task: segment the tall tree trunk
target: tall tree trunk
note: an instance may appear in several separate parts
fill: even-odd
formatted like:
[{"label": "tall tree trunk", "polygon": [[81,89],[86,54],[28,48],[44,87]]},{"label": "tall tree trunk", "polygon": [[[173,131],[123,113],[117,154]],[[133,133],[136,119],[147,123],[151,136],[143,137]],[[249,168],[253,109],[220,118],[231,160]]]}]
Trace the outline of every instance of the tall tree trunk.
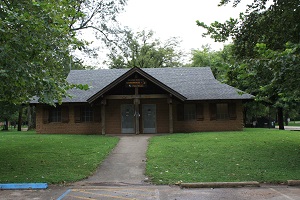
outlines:
[{"label": "tall tree trunk", "polygon": [[283,109],[284,108],[280,107],[278,109],[277,107],[278,117],[278,122],[279,128],[280,130],[284,130],[284,126],[283,113]]},{"label": "tall tree trunk", "polygon": [[8,131],[8,118],[5,118],[5,123],[3,131],[4,130]]},{"label": "tall tree trunk", "polygon": [[18,131],[21,131],[22,121],[22,120],[23,106],[20,106],[19,110],[18,123]]}]

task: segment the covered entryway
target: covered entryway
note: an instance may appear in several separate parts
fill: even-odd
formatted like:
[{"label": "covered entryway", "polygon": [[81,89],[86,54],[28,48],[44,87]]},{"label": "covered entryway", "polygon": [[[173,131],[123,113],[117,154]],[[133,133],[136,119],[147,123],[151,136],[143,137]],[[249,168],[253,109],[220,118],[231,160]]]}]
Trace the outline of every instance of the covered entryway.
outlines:
[{"label": "covered entryway", "polygon": [[126,134],[127,133],[135,133],[134,118],[134,105],[132,104],[122,104],[121,107],[121,132]]},{"label": "covered entryway", "polygon": [[106,134],[106,131],[110,133],[117,133],[128,134],[132,133],[136,134],[145,133],[156,133],[165,132],[173,133],[173,99],[184,101],[186,98],[163,83],[153,77],[139,68],[133,68],[122,75],[104,88],[88,99],[88,102],[92,104],[97,104],[101,103],[101,116],[102,134]]},{"label": "covered entryway", "polygon": [[143,133],[156,133],[156,105],[154,104],[144,104],[143,106],[142,104],[143,121]]}]

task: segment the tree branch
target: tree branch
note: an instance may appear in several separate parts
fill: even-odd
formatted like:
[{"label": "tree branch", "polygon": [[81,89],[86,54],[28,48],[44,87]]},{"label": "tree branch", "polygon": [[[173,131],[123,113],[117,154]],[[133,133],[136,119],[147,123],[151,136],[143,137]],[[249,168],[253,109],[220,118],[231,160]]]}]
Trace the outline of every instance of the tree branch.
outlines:
[{"label": "tree branch", "polygon": [[100,9],[101,9],[102,5],[100,2],[95,9],[93,11],[89,18],[84,21],[84,19],[82,20],[79,27],[71,29],[72,30],[76,30],[74,31],[78,30],[85,29],[85,27],[87,27],[87,25],[94,17]]}]

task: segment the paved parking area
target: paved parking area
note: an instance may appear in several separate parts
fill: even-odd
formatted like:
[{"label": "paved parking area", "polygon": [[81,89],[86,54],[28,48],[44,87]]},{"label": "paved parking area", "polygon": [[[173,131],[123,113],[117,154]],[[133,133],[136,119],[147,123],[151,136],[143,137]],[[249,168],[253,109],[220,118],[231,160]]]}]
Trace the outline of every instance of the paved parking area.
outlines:
[{"label": "paved parking area", "polygon": [[116,188],[116,187],[112,188],[108,187],[109,188],[94,188],[76,189],[72,189],[68,190],[65,194],[63,194],[61,199],[65,200],[80,199],[90,199],[92,200],[103,199],[105,200],[114,199],[133,200],[134,199],[155,200],[159,198],[159,190],[157,189],[142,188],[126,187],[120,187]]},{"label": "paved parking area", "polygon": [[210,188],[188,189],[182,189],[177,186],[162,186],[146,185],[142,186],[132,185],[126,186],[86,186],[82,187],[72,186],[68,187],[60,186],[51,186],[45,190],[0,190],[0,200],[76,200],[300,200],[300,187],[291,187],[283,185],[262,185],[262,187],[256,188],[249,187],[241,188],[218,188],[214,189]]},{"label": "paved parking area", "polygon": [[77,188],[69,189],[56,200],[75,200],[79,199],[100,200],[200,200],[218,200],[222,199],[235,200],[300,200],[300,187],[274,186],[263,186],[259,188],[253,188],[249,187],[243,188],[220,188],[214,189],[210,188],[200,189],[181,189],[176,186],[124,186],[120,187],[99,187]]}]

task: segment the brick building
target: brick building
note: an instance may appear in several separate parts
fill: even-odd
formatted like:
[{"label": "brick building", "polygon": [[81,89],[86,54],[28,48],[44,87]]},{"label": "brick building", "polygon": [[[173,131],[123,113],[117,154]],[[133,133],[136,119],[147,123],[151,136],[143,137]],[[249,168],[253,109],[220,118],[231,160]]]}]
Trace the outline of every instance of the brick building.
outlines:
[{"label": "brick building", "polygon": [[95,134],[110,134],[131,133],[136,134],[159,133],[214,131],[242,130],[243,126],[243,102],[252,99],[252,95],[244,93],[228,85],[221,83],[214,78],[210,68],[206,67],[192,67],[184,68],[152,68],[142,69],[138,68],[126,69],[73,70],[70,73],[67,79],[69,83],[82,84],[87,84],[91,87],[87,91],[75,89],[69,91],[73,98],[65,98],[62,104],[55,107],[36,103],[36,129],[38,133]]}]

